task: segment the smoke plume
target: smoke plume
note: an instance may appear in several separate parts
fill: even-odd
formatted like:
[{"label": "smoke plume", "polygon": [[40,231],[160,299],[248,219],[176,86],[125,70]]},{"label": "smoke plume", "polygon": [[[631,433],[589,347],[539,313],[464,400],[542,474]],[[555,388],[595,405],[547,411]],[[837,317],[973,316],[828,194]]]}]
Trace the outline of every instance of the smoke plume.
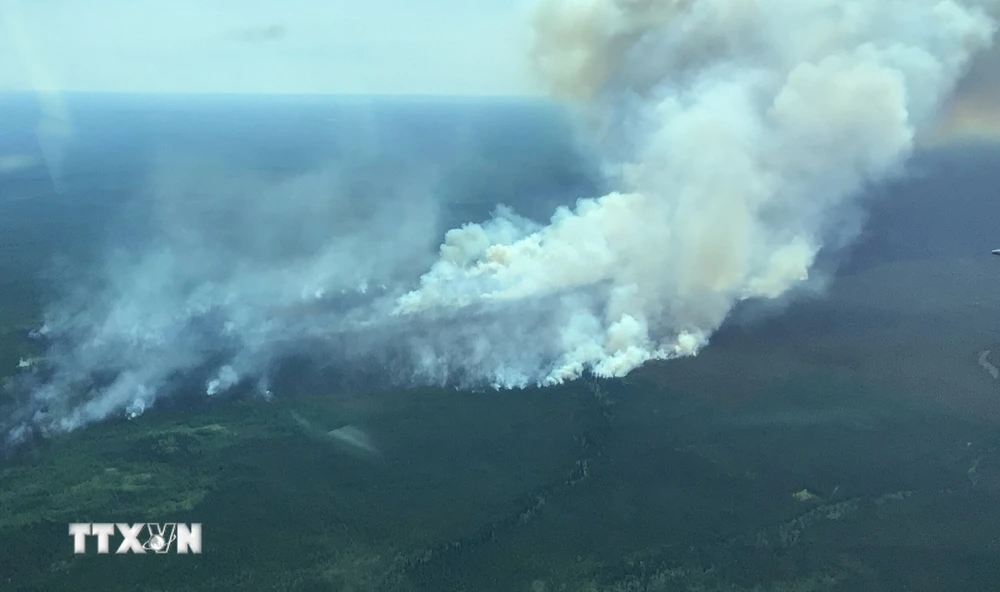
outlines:
[{"label": "smoke plume", "polygon": [[995,27],[982,6],[972,2],[925,0],[838,1],[762,0],[553,0],[542,4],[535,21],[537,38],[532,55],[538,70],[555,95],[583,102],[586,115],[617,156],[621,190],[559,211],[545,228],[500,234],[492,224],[466,226],[448,233],[439,261],[421,279],[420,287],[399,300],[396,315],[543,299],[560,301],[557,324],[543,328],[542,336],[525,344],[540,364],[523,370],[525,379],[551,383],[576,378],[587,370],[601,376],[621,376],[648,360],[695,354],[739,300],[778,297],[804,282],[825,240],[843,231],[828,225],[861,194],[864,185],[898,172],[913,148],[915,135],[932,121],[974,53],[989,46]]},{"label": "smoke plume", "polygon": [[[617,191],[558,209],[547,224],[537,224],[503,207],[488,221],[449,230],[435,255],[434,201],[408,185],[382,189],[395,195],[389,208],[346,215],[338,228],[311,228],[310,191],[330,191],[331,180],[320,176],[275,189],[283,198],[257,201],[270,207],[246,209],[247,224],[271,233],[305,224],[318,239],[298,256],[264,264],[216,235],[226,222],[173,203],[183,224],[165,224],[158,246],[131,260],[116,260],[105,284],[53,309],[44,328],[53,344],[11,437],[21,437],[28,426],[65,431],[123,410],[135,415],[194,376],[209,395],[249,381],[267,395],[271,371],[282,357],[307,350],[316,358],[367,364],[398,382],[480,384],[507,387],[560,383],[586,374],[620,377],[647,361],[696,354],[740,300],[780,298],[806,283],[819,250],[842,242],[854,230],[838,226],[869,184],[900,172],[920,132],[932,124],[975,53],[990,46],[995,27],[986,0],[545,0],[536,10],[531,58],[546,89],[571,105],[601,147]],[[354,208],[363,197],[354,195],[336,207]]]}]

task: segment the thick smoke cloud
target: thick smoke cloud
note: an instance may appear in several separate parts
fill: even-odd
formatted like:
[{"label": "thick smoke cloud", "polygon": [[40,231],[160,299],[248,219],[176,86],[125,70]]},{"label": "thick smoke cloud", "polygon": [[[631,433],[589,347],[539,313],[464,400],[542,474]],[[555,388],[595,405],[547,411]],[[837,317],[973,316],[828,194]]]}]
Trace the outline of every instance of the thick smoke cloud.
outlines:
[{"label": "thick smoke cloud", "polygon": [[579,202],[575,208],[560,210],[545,229],[525,230],[516,238],[491,236],[491,226],[470,225],[449,234],[439,259],[417,289],[399,300],[398,315],[559,296],[602,285],[600,292],[562,301],[560,323],[544,329],[559,336],[556,350],[538,352],[539,367],[524,369],[531,379],[558,383],[589,371],[602,376],[621,376],[647,360],[695,354],[739,300],[777,297],[802,284],[826,238],[843,234],[827,224],[856,199],[866,184],[898,172],[913,147],[915,135],[932,121],[974,53],[990,45],[995,26],[979,4],[937,0],[731,1],[554,0],[542,4],[536,23],[537,39],[532,57],[555,95],[578,100],[619,161],[621,192]]},{"label": "thick smoke cloud", "polygon": [[[561,209],[542,226],[501,207],[491,220],[450,230],[435,256],[434,200],[409,182],[379,189],[394,196],[391,207],[354,212],[364,200],[342,186],[338,227],[308,227],[310,220],[331,220],[310,210],[310,193],[331,191],[337,180],[318,174],[275,189],[275,197],[254,200],[235,228],[261,228],[254,241],[284,243],[302,222],[315,242],[279,261],[255,262],[252,242],[227,243],[223,229],[234,225],[176,200],[176,181],[159,180],[154,186],[171,194],[166,208],[159,246],[114,264],[105,285],[53,310],[44,326],[54,344],[18,425],[65,431],[117,412],[138,413],[194,375],[209,395],[251,381],[266,395],[270,369],[284,356],[308,349],[330,360],[362,361],[403,382],[487,384],[503,387],[558,383],[584,375],[621,376],[647,361],[696,354],[740,300],[780,298],[807,282],[817,253],[852,232],[836,226],[868,184],[900,172],[921,130],[931,125],[975,53],[989,46],[995,31],[986,2],[969,0],[546,0],[536,13],[532,61],[551,94],[572,103],[601,145],[618,191]],[[194,192],[232,191],[199,181]]]}]

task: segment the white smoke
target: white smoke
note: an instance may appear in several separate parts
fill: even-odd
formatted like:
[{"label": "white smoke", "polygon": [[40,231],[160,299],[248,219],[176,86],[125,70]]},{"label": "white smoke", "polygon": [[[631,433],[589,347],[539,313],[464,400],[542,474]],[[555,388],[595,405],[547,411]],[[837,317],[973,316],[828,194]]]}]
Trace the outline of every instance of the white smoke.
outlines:
[{"label": "white smoke", "polygon": [[[130,418],[141,414],[162,396],[180,390],[200,389],[207,395],[219,394],[247,380],[257,380],[260,394],[270,396],[267,374],[273,361],[311,346],[309,339],[332,338],[356,326],[358,302],[366,303],[365,318],[377,313],[379,299],[386,298],[389,287],[426,269],[437,233],[438,206],[432,195],[433,174],[378,175],[345,167],[295,177],[276,183],[265,175],[223,170],[211,175],[187,160],[162,162],[147,200],[154,222],[153,237],[135,252],[118,252],[108,257],[97,285],[77,284],[69,296],[52,305],[37,336],[52,343],[41,364],[34,364],[26,381],[31,387],[31,400],[13,418],[47,430],[68,431],[123,411]],[[344,357],[367,354],[370,347],[362,343],[336,350]],[[382,204],[377,208],[360,197]]]},{"label": "white smoke", "polygon": [[561,299],[560,324],[543,329],[559,332],[558,350],[544,352],[530,378],[547,384],[575,378],[587,370],[601,376],[621,376],[648,360],[695,354],[741,299],[779,297],[808,279],[812,263],[828,235],[838,232],[826,224],[859,195],[866,184],[896,173],[912,151],[915,136],[932,121],[974,54],[990,45],[995,26],[980,3],[930,0],[548,0],[539,7],[533,58],[554,94],[582,102],[589,120],[602,132],[620,163],[622,190],[560,211],[545,228],[497,233],[497,221],[450,232],[435,266],[422,278],[420,287],[399,300],[396,315],[420,315],[427,311],[544,298],[602,285],[598,299]]},{"label": "white smoke", "polygon": [[[324,174],[304,177],[245,203],[238,201],[265,183],[250,179],[242,186],[205,184],[178,193],[174,175],[156,180],[156,192],[166,192],[156,246],[110,266],[106,285],[50,312],[45,331],[54,344],[44,361],[48,375],[32,388],[31,401],[10,420],[10,438],[24,438],[30,424],[45,430],[69,430],[115,413],[140,414],[167,391],[188,388],[193,375],[203,393],[215,394],[251,380],[270,397],[270,369],[282,356],[307,350],[332,360],[363,360],[399,382],[472,383],[508,387],[558,383],[584,375],[621,376],[649,360],[696,354],[740,300],[779,298],[807,282],[817,254],[833,236],[838,242],[850,231],[834,227],[868,184],[899,172],[922,129],[930,126],[975,52],[989,46],[996,26],[980,0],[545,0],[538,8],[532,59],[551,93],[576,105],[604,148],[619,191],[558,210],[547,225],[536,224],[503,207],[484,224],[469,224],[448,232],[434,259],[436,204],[405,175],[377,172],[378,179],[396,179],[388,206],[358,213],[370,200]],[[270,252],[305,235],[317,240],[298,256],[261,264],[253,255],[257,248]],[[196,207],[206,194],[217,200],[220,192],[238,204],[217,213]],[[315,212],[316,193],[344,195],[323,212]],[[234,245],[219,238],[229,232],[245,237]]]}]

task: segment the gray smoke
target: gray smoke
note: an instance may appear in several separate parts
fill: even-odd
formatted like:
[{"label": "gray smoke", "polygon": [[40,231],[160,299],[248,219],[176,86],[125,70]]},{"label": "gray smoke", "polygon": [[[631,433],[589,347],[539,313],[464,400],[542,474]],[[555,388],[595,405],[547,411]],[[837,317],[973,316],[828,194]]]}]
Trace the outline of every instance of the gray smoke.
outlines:
[{"label": "gray smoke", "polygon": [[696,354],[741,299],[775,299],[805,282],[825,239],[840,232],[828,225],[859,196],[865,184],[898,172],[912,150],[916,135],[932,122],[975,52],[989,47],[995,28],[982,3],[932,0],[661,0],[551,0],[542,4],[536,20],[535,64],[556,95],[583,102],[588,121],[598,129],[619,161],[621,190],[558,212],[547,227],[497,235],[495,224],[471,225],[449,232],[439,260],[414,291],[399,300],[397,315],[545,298],[601,286],[599,293],[561,300],[559,322],[544,329],[557,343],[533,340],[522,344],[540,364],[523,370],[530,380],[554,384],[589,371],[601,376],[621,376],[648,360]]},{"label": "gray smoke", "polygon": [[[109,255],[96,281],[76,283],[72,292],[49,309],[37,336],[52,344],[27,379],[32,401],[20,411],[18,419],[46,430],[68,431],[122,411],[131,417],[140,414],[164,394],[192,388],[213,396],[250,379],[262,394],[269,395],[268,370],[283,357],[350,332],[389,306],[390,286],[409,281],[429,265],[438,233],[438,205],[433,195],[436,170],[404,171],[394,167],[390,176],[383,165],[345,166],[285,179],[172,159],[160,163],[142,203],[155,225],[147,231],[154,236],[135,252],[123,249]],[[362,356],[375,350],[359,336],[336,350],[340,356]]]},{"label": "gray smoke", "polygon": [[[25,423],[65,431],[123,410],[139,414],[183,376],[205,371],[202,389],[210,395],[250,380],[268,393],[267,370],[283,356],[307,345],[332,360],[360,360],[385,369],[401,382],[453,382],[512,387],[558,383],[584,375],[621,376],[647,361],[696,354],[740,300],[780,298],[807,282],[818,251],[850,231],[834,227],[867,185],[899,172],[921,131],[931,125],[974,54],[990,45],[995,30],[991,2],[966,0],[547,0],[538,7],[531,58],[551,94],[571,102],[604,148],[618,191],[559,209],[547,225],[538,225],[502,207],[491,220],[450,230],[434,256],[434,201],[407,182],[383,189],[394,196],[389,207],[352,213],[360,199],[345,190],[343,225],[310,229],[324,238],[309,256],[262,264],[245,255],[247,245],[214,244],[217,229],[233,223],[164,199],[184,223],[166,226],[160,247],[113,267],[108,284],[73,307],[62,304],[47,319],[46,328],[56,344],[47,359],[52,375],[35,388]],[[289,228],[331,218],[310,211],[311,192],[332,190],[322,173],[275,189],[276,194],[246,208],[240,228],[258,224],[261,241],[284,241]],[[216,190],[201,183],[196,190],[210,195]]]}]

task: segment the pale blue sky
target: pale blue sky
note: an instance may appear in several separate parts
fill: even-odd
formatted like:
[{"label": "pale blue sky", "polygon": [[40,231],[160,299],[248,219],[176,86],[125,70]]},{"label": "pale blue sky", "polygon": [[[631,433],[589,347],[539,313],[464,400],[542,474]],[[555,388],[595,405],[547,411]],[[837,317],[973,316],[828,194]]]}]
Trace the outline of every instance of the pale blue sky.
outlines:
[{"label": "pale blue sky", "polygon": [[526,11],[521,0],[0,0],[0,89],[54,88],[64,90],[171,92],[249,92],[504,95],[530,93],[525,63]]}]

